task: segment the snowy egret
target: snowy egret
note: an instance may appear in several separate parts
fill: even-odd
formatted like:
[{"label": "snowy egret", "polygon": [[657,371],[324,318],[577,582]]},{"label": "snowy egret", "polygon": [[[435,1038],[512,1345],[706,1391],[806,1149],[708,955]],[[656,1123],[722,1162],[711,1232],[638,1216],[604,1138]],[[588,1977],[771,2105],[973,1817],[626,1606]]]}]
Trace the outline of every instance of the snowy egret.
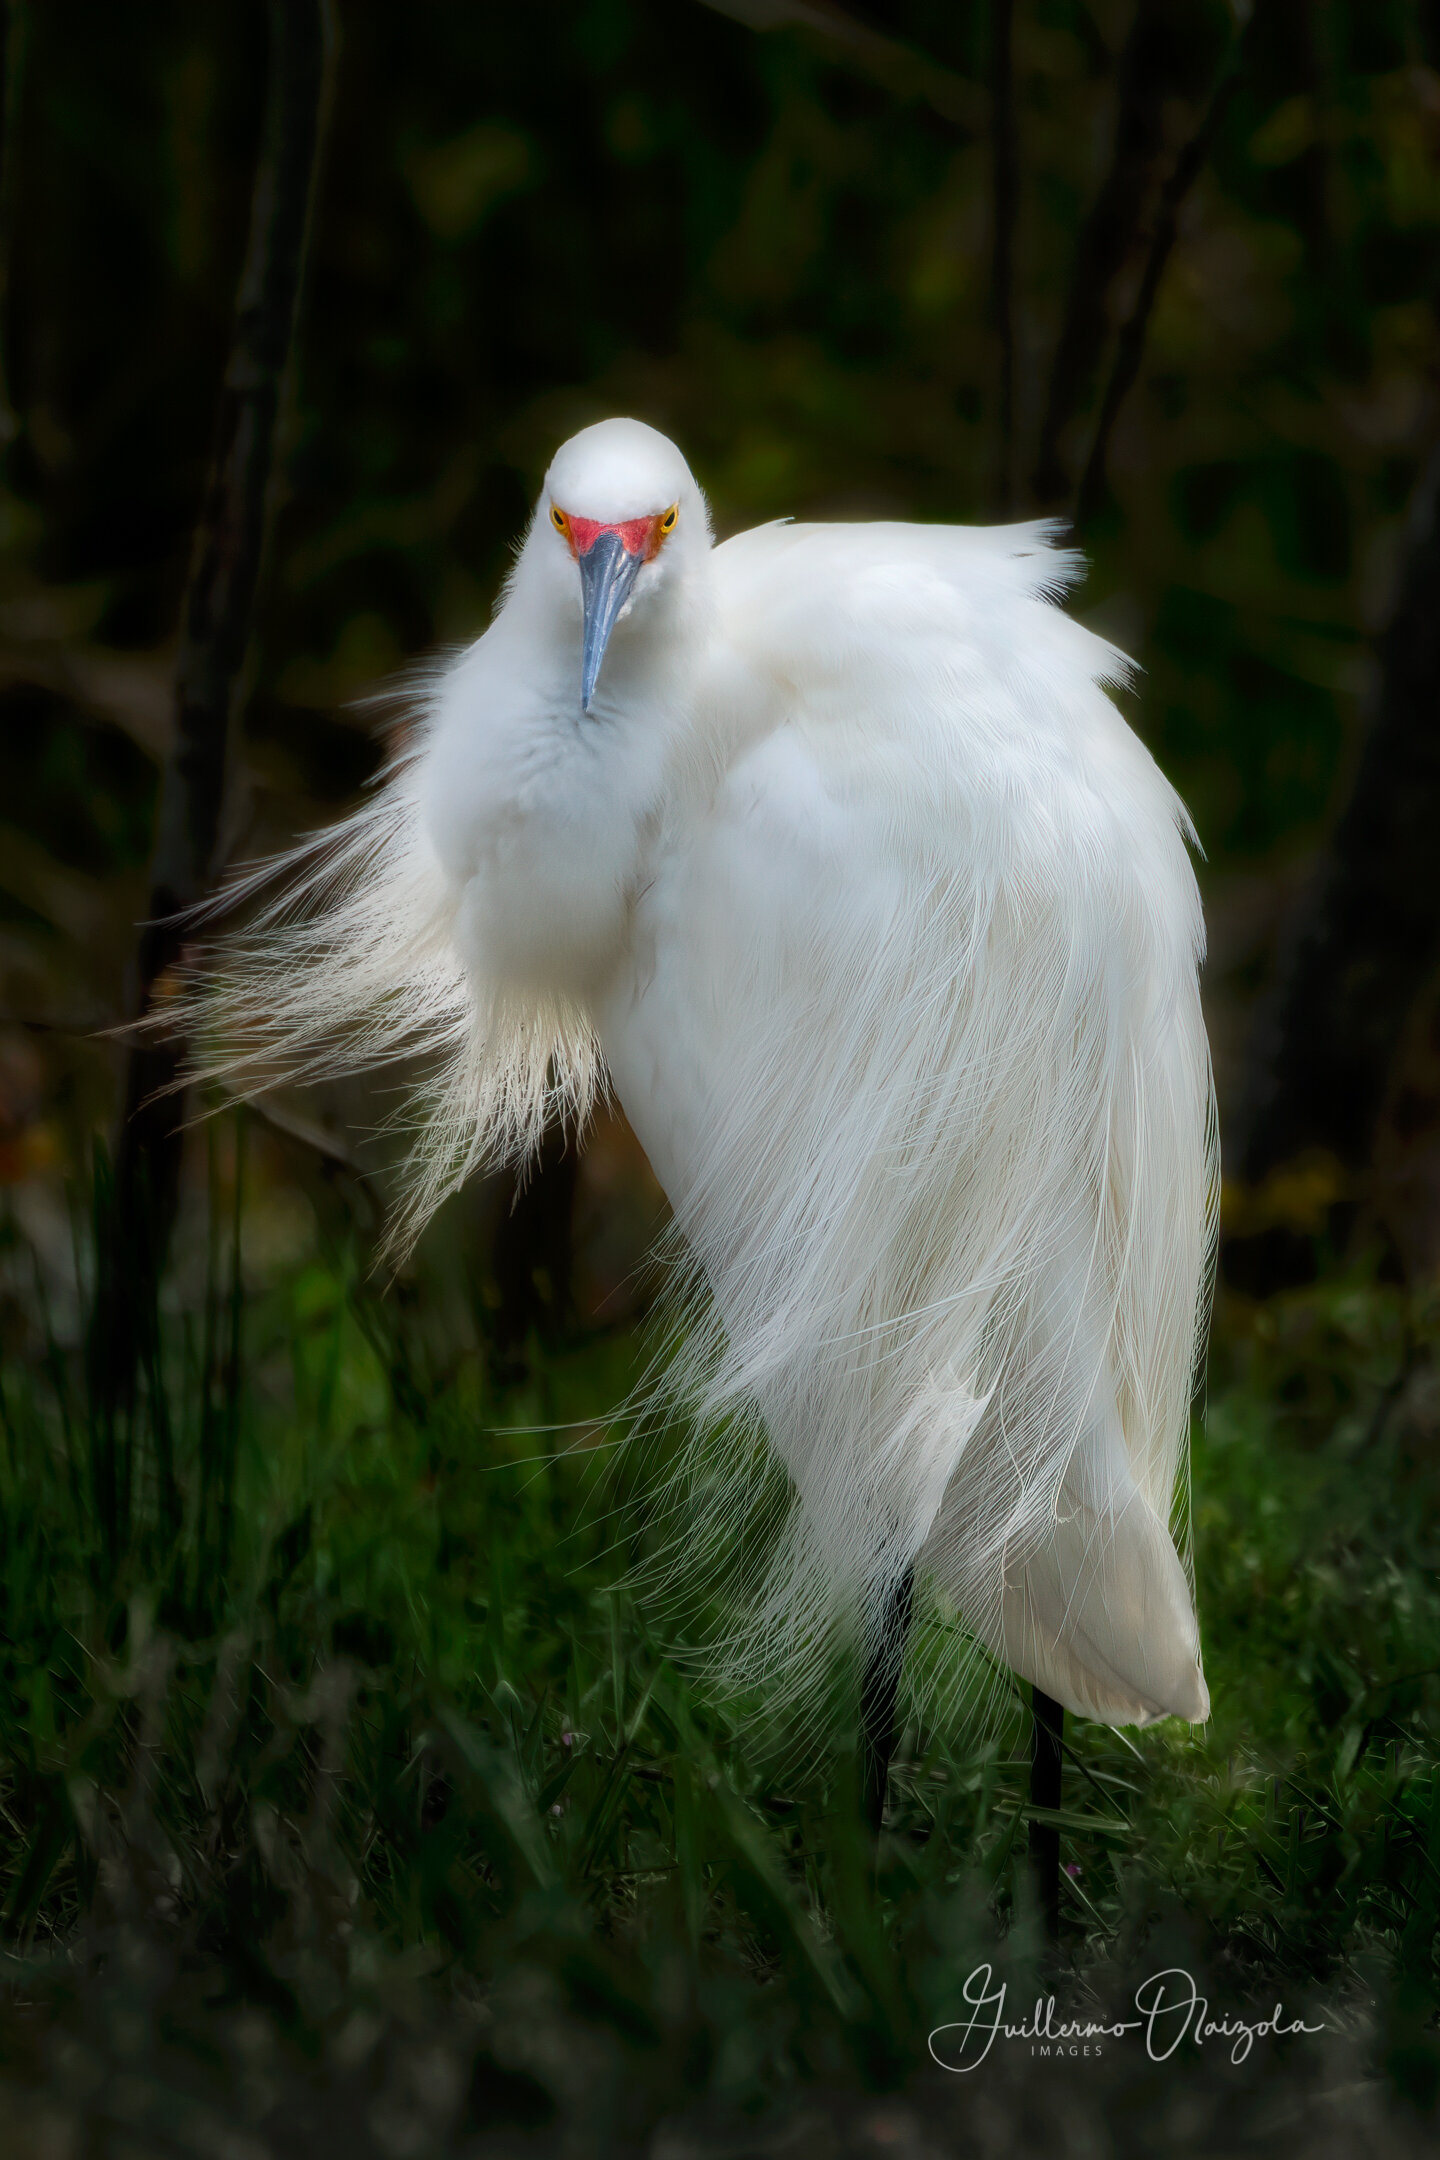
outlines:
[{"label": "snowy egret", "polygon": [[608,1076],[663,1185],[709,1296],[687,1378],[701,1413],[748,1417],[786,1473],[786,1518],[727,1656],[750,1675],[794,1673],[847,1619],[868,1653],[867,1723],[887,1722],[912,1595],[937,1596],[998,1659],[1074,1712],[1116,1724],[1208,1715],[1183,1528],[1189,1407],[1208,1294],[1216,1181],[1214,1101],[1196,978],[1204,938],[1184,807],[1107,695],[1129,663],[1055,604],[1078,568],[1048,525],[773,524],[714,546],[705,501],[679,450],[648,426],[618,418],[585,429],[557,453],[492,626],[423,688],[417,724],[366,807],[289,858],[252,926],[218,945],[186,997],[200,1065],[243,1091],[422,1051],[431,1069],[415,1111],[401,1243],[474,1167],[527,1153],[557,1114],[581,1125]]}]

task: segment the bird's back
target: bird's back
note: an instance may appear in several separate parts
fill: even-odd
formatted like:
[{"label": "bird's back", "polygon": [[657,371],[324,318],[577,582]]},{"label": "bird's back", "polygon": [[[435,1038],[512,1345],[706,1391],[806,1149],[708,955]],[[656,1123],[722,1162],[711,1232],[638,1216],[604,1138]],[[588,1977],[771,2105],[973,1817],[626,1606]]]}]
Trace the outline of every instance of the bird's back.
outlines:
[{"label": "bird's back", "polygon": [[1183,1461],[1197,1325],[1206,1283],[1214,1177],[1210,1079],[1196,983],[1201,924],[1179,802],[1101,688],[1125,663],[1051,603],[1074,569],[1041,526],[998,531],[873,525],[763,527],[715,551],[719,631],[705,732],[725,745],[718,777],[695,788],[662,837],[636,910],[629,963],[600,1020],[619,1094],[669,1191],[714,1297],[714,1326],[687,1370],[705,1416],[756,1407],[798,1495],[740,1638],[778,1672],[801,1662],[839,1600],[862,1612],[915,1558],[992,1650],[1074,1708],[1118,1722],[1206,1709],[1189,1588],[1167,1526]]}]

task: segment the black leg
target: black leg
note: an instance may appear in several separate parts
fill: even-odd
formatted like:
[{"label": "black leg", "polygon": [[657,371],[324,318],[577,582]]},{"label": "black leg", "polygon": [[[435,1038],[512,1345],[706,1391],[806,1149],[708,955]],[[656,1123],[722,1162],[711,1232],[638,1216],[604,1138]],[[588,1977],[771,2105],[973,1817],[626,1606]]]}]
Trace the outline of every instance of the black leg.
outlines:
[{"label": "black leg", "polygon": [[862,1683],[861,1704],[863,1791],[867,1819],[877,1838],[882,1824],[890,1761],[896,1740],[896,1711],[899,1683],[914,1600],[914,1567],[907,1568],[887,1594],[876,1639]]},{"label": "black leg", "polygon": [[[1063,1706],[1036,1687],[1032,1687],[1033,1726],[1030,1801],[1033,1808],[1058,1811],[1061,1795],[1062,1742],[1064,1719]],[[1032,1820],[1029,1827],[1028,1855],[1036,1878],[1047,1936],[1053,1941],[1059,1938],[1059,1832],[1055,1827]]]}]

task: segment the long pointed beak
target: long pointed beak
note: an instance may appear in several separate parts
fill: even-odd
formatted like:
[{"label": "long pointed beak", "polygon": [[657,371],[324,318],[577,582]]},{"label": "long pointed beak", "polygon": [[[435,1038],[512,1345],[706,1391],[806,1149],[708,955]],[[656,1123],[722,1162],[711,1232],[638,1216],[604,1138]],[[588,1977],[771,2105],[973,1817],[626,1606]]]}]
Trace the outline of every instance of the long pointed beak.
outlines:
[{"label": "long pointed beak", "polygon": [[618,532],[609,529],[600,532],[579,560],[583,606],[582,709],[588,713],[610,636],[628,598],[644,558],[640,553],[630,554]]}]

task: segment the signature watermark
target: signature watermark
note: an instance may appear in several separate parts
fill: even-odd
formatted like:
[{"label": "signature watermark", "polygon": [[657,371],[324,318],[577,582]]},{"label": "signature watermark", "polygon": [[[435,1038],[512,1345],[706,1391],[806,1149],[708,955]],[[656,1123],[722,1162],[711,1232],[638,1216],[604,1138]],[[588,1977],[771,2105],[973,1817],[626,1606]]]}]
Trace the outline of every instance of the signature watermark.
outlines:
[{"label": "signature watermark", "polygon": [[1131,2020],[1057,2016],[1054,1997],[1037,1998],[1032,2011],[1014,2023],[1006,2019],[1007,1983],[997,1980],[989,1963],[974,1968],[961,1990],[970,2015],[939,2027],[929,2035],[929,2052],[940,2067],[960,2075],[972,2072],[983,2063],[997,2040],[1027,2044],[1031,2055],[1041,2059],[1098,2057],[1133,2034],[1143,2034],[1145,2051],[1152,2062],[1168,2062],[1187,2039],[1196,2047],[1227,2043],[1231,2063],[1243,2064],[1258,2041],[1319,2032],[1326,2028],[1287,2015],[1278,2000],[1271,2015],[1249,2020],[1227,2013],[1216,2015],[1191,1974],[1182,1967],[1169,1968],[1142,1981],[1132,2000],[1139,2015]]}]

